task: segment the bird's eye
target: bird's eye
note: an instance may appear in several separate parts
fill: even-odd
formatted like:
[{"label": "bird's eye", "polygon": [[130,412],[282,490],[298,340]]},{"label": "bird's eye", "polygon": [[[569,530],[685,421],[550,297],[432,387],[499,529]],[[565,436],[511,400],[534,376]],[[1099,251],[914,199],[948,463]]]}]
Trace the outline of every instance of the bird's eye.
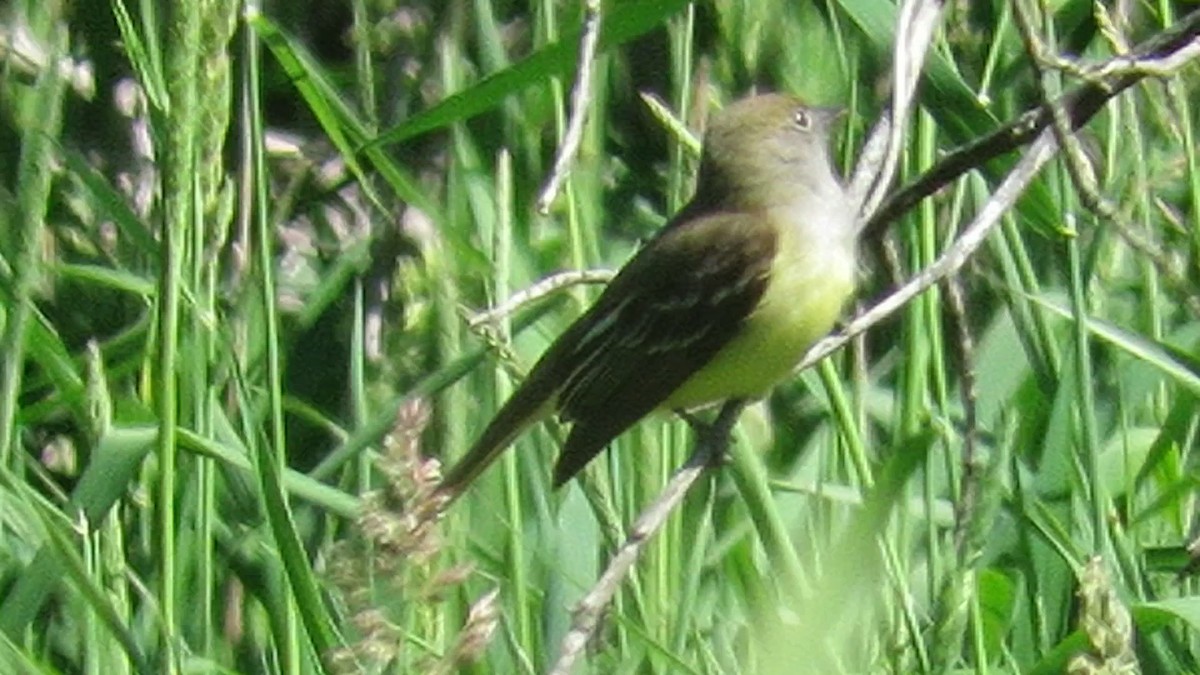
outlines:
[{"label": "bird's eye", "polygon": [[808,131],[812,126],[813,121],[811,116],[807,110],[801,108],[795,110],[793,114],[793,122],[797,128],[803,131]]}]

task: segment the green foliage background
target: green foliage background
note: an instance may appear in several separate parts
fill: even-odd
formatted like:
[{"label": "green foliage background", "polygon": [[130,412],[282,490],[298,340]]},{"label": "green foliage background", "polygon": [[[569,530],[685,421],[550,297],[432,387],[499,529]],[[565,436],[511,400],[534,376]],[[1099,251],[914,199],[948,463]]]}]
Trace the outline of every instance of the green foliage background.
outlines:
[{"label": "green foliage background", "polygon": [[[655,416],[621,437],[581,481],[551,493],[547,480],[560,431],[551,424],[528,433],[433,529],[414,529],[405,514],[436,473],[421,457],[453,458],[464,450],[524,370],[597,292],[593,285],[560,290],[481,330],[468,320],[555,271],[616,267],[688,197],[695,158],[683,128],[699,129],[707,112],[756,88],[783,90],[851,111],[837,154],[846,170],[885,97],[896,7],[880,0],[608,1],[582,150],[550,214],[532,209],[559,142],[578,48],[581,3],[550,0],[290,3],[16,0],[0,8],[0,671],[7,672],[543,672],[552,665],[577,603],[634,520],[689,453],[693,438],[681,422]],[[958,278],[966,313],[955,313],[944,286],[931,289],[848,348],[792,380],[742,417],[729,463],[709,476],[648,547],[588,649],[588,673],[1196,672],[1200,603],[1185,569],[1194,528],[1198,274],[1197,68],[1192,65],[1163,79],[1147,79],[1109,103],[1079,135],[1120,220],[1096,218],[1060,164],[1051,164]],[[1007,2],[988,0],[947,7],[902,156],[901,185],[931,168],[943,152],[981,137],[1039,103],[1039,87]],[[863,244],[862,307],[937,258],[1014,162],[1013,154],[976,168]],[[1058,54],[1101,61],[1183,19],[1187,3],[1044,2],[1043,36]],[[1071,74],[1051,73],[1044,84],[1053,95],[1080,84]],[[678,117],[669,125],[641,97],[654,96]]]}]

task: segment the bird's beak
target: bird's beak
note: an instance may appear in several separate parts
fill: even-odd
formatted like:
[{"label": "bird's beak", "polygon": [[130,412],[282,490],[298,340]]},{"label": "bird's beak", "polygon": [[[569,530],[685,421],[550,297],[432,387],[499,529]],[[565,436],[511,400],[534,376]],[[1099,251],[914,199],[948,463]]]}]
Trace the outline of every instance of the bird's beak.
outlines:
[{"label": "bird's beak", "polygon": [[817,108],[816,107],[815,111],[820,119],[828,128],[847,115],[847,109],[843,106],[830,106]]}]

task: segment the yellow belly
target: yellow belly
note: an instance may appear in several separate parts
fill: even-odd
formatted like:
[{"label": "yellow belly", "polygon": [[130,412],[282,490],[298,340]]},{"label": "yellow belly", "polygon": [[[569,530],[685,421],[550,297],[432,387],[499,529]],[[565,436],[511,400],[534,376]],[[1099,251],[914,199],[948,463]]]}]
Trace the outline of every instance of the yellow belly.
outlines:
[{"label": "yellow belly", "polygon": [[821,255],[813,255],[811,251],[796,251],[794,237],[785,237],[772,268],[770,281],[758,306],[746,320],[742,330],[703,368],[690,377],[661,407],[668,409],[685,409],[728,398],[760,398],[792,371],[808,348],[832,329],[854,287],[855,265],[852,250],[823,250]]}]

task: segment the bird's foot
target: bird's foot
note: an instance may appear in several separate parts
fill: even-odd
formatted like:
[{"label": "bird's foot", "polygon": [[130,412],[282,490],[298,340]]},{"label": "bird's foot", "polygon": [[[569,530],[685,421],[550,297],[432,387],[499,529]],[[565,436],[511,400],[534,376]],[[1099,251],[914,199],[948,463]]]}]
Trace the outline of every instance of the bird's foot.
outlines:
[{"label": "bird's foot", "polygon": [[715,419],[711,422],[701,419],[688,411],[678,410],[677,414],[687,422],[697,436],[697,450],[704,452],[705,464],[711,468],[719,468],[727,462],[733,427],[744,405],[743,401],[734,399],[725,403]]}]

